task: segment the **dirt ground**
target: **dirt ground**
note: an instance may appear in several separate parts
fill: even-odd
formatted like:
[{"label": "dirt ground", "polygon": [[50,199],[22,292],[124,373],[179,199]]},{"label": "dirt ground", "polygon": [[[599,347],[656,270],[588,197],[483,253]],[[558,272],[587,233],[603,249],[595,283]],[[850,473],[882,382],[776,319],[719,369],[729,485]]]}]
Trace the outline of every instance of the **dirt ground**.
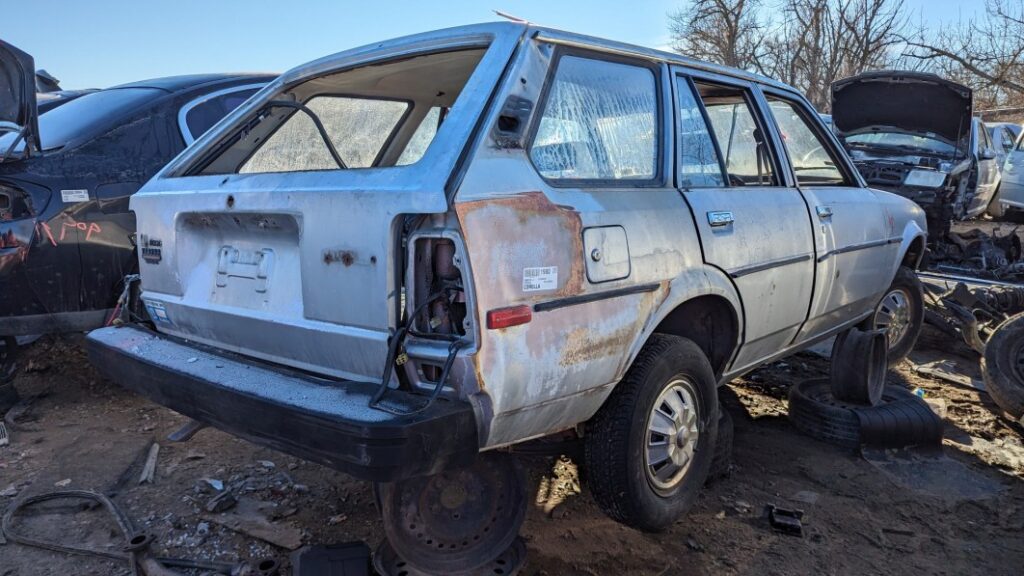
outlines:
[{"label": "dirt ground", "polygon": [[[735,421],[734,465],[730,476],[708,484],[692,513],[664,534],[645,534],[616,524],[602,515],[585,489],[548,517],[532,505],[522,532],[529,549],[525,575],[688,574],[955,574],[1020,575],[1024,567],[1024,430],[1000,416],[986,394],[975,389],[919,376],[908,361],[890,373],[890,383],[920,388],[946,412],[946,437],[941,456],[850,453],[800,435],[785,418],[785,396],[790,383],[827,374],[828,361],[808,352],[761,369],[723,390],[724,403]],[[174,444],[164,439],[186,419],[110,384],[91,369],[76,341],[46,338],[29,347],[16,386],[23,397],[36,397],[11,430],[11,444],[0,448],[0,508],[24,497],[59,489],[90,489],[111,495],[139,527],[153,532],[160,555],[235,561],[287,555],[287,550],[224,526],[204,508],[219,480],[266,516],[272,540],[327,544],[361,539],[374,547],[384,538],[368,484],[206,428],[188,443]],[[33,534],[73,543],[119,547],[112,523],[99,512],[66,505],[44,507],[20,524]],[[0,576],[128,574],[127,567],[116,562],[49,552],[8,543],[0,546]],[[960,371],[980,381],[976,361],[964,348],[927,333],[913,359],[920,364],[939,357],[954,358]],[[804,509],[804,538],[774,533],[761,515],[766,504]],[[138,485],[138,477],[150,445],[161,444],[154,483]],[[554,459],[534,456],[525,458],[533,490]]]}]

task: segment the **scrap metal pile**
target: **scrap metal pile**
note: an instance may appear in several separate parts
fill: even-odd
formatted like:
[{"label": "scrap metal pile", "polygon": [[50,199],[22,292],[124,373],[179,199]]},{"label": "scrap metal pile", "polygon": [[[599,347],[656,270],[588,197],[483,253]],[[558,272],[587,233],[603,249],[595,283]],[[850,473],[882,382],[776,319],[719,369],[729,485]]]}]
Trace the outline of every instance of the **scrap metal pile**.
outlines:
[{"label": "scrap metal pile", "polygon": [[997,226],[990,234],[978,228],[960,232],[950,232],[942,239],[932,243],[920,277],[924,287],[926,309],[925,322],[954,338],[959,338],[982,358],[981,367],[989,394],[998,405],[1015,419],[1024,418],[1024,365],[1024,331],[1019,327],[1024,326],[1024,263],[1021,240],[1016,226],[1005,232]]},{"label": "scrap metal pile", "polygon": [[990,234],[978,228],[962,232],[949,231],[943,238],[932,243],[929,249],[929,260],[925,264],[926,268],[945,273],[963,275],[979,278],[1015,282],[1024,282],[1024,259],[1022,259],[1022,243],[1017,233],[1018,227],[1014,227],[1006,231],[998,227]]}]

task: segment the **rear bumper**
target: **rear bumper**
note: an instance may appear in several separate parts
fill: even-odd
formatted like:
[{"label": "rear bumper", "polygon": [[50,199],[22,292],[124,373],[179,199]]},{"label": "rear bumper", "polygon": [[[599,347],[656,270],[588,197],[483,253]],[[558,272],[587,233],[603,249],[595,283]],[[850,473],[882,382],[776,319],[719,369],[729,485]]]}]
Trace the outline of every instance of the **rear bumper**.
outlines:
[{"label": "rear bumper", "polygon": [[[383,482],[432,473],[470,462],[479,450],[474,412],[468,402],[438,399],[427,410],[410,416],[398,416],[367,406],[377,384],[323,380],[308,375],[276,370],[245,358],[167,337],[142,327],[131,325],[94,330],[86,338],[89,358],[98,369],[120,385],[184,415],[257,443],[304,459],[320,463],[362,479]],[[423,396],[390,390],[384,400],[396,410],[412,410],[423,403]]]}]

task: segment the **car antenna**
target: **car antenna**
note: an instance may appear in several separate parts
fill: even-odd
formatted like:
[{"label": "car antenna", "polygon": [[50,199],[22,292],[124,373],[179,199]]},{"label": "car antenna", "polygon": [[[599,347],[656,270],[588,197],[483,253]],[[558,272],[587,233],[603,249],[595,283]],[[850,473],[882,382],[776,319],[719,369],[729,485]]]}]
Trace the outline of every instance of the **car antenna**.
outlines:
[{"label": "car antenna", "polygon": [[495,8],[494,13],[498,16],[517,23],[529,24],[530,22],[527,20],[496,9]]}]

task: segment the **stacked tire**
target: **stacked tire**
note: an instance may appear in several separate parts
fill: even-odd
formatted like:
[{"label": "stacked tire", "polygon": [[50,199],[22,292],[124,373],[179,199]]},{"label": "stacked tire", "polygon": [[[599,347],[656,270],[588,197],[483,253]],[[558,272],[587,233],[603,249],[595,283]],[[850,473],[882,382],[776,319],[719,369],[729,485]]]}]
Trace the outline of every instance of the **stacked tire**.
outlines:
[{"label": "stacked tire", "polygon": [[789,392],[789,419],[798,430],[807,435],[849,449],[857,449],[863,445],[890,448],[940,445],[943,434],[943,422],[924,400],[905,388],[885,384],[887,357],[884,332],[851,330],[837,337],[832,354],[832,372],[829,378],[811,379],[794,385]]}]

